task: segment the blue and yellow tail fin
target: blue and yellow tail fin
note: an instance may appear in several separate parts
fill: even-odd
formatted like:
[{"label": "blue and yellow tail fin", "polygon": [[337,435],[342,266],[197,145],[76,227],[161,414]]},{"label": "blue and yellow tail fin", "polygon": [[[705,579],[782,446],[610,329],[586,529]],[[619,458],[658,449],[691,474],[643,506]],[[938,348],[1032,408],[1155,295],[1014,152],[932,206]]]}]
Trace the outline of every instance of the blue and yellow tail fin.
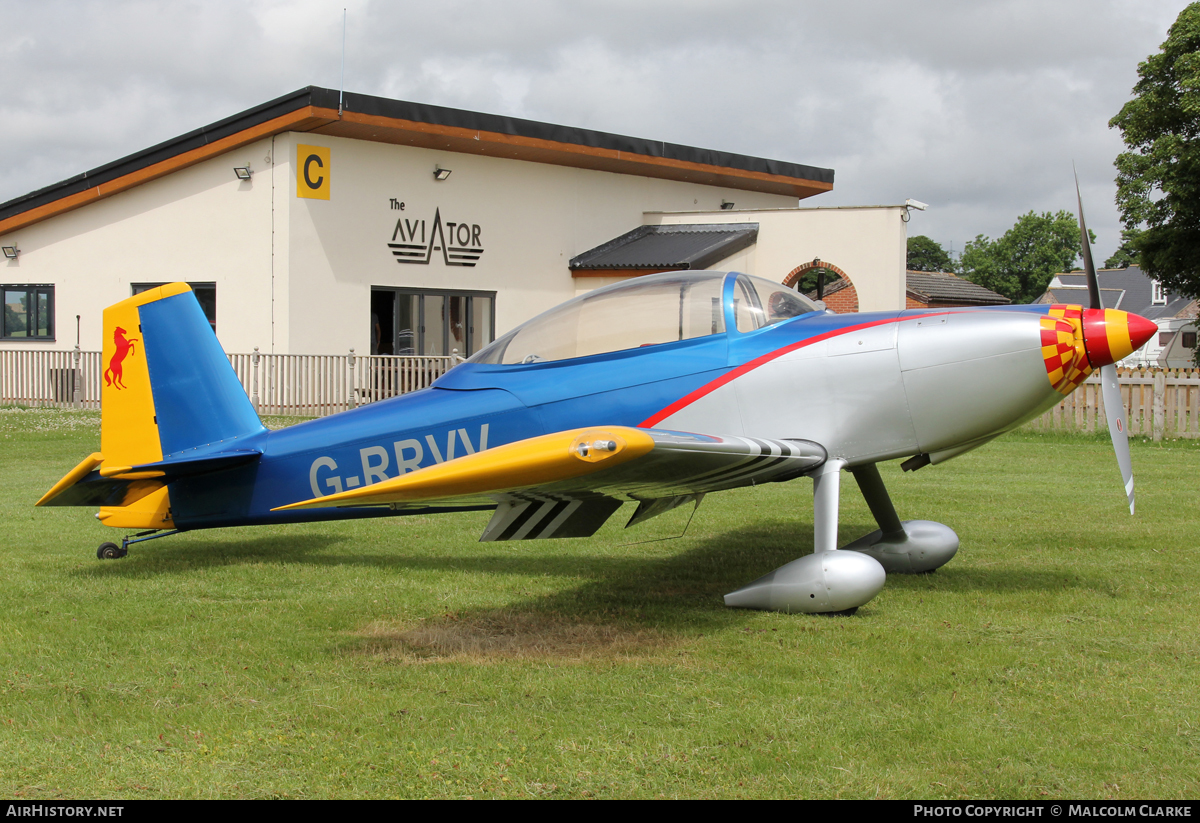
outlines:
[{"label": "blue and yellow tail fin", "polygon": [[101,505],[100,519],[108,525],[130,528],[172,528],[168,484],[173,478],[255,458],[257,454],[244,440],[265,431],[189,286],[183,283],[173,283],[144,292],[107,308],[103,315],[104,338],[101,395],[101,451],[89,457],[42,498],[37,505]]},{"label": "blue and yellow tail fin", "polygon": [[142,337],[144,357],[128,356],[124,362],[133,361],[133,375],[144,382],[134,386],[127,374],[123,388],[118,388],[107,369],[102,390],[102,452],[108,460],[111,440],[112,459],[119,459],[120,450],[129,449],[141,455],[141,449],[158,448],[156,459],[179,457],[184,453],[234,447],[234,441],[264,429],[194,295],[184,283],[175,283],[144,292],[105,310],[105,362],[110,368],[123,347],[118,332],[136,319],[138,334]]}]

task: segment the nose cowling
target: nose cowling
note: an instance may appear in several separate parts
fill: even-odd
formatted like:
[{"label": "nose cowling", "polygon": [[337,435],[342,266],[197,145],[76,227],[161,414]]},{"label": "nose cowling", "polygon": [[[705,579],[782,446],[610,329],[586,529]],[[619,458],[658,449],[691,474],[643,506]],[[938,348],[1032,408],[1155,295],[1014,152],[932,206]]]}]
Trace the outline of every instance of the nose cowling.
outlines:
[{"label": "nose cowling", "polygon": [[1156,324],[1138,315],[1111,309],[1084,309],[1082,320],[1084,342],[1089,362],[1093,368],[1115,363],[1143,346],[1158,330]]}]

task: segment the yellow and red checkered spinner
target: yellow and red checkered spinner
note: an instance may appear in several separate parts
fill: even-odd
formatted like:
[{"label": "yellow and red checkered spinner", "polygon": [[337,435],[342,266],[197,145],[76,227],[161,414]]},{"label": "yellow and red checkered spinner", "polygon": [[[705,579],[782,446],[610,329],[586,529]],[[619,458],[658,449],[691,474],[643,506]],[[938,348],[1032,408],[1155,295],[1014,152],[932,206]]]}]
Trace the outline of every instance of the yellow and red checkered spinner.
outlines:
[{"label": "yellow and red checkered spinner", "polygon": [[1083,311],[1080,305],[1056,305],[1051,306],[1047,316],[1041,318],[1041,335],[1042,351],[1049,381],[1060,394],[1069,395],[1094,371],[1087,355],[1083,333]]}]

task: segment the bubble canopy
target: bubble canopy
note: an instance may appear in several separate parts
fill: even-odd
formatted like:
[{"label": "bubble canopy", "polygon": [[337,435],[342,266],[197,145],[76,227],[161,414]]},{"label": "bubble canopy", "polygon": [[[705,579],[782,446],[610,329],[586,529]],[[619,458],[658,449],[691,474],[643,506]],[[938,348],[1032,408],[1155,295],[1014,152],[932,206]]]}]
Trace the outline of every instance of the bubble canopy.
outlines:
[{"label": "bubble canopy", "polygon": [[816,304],[784,285],[737,272],[668,272],[633,278],[586,293],[529,320],[471,357],[470,362],[486,364],[524,364],[570,359],[725,333],[729,327],[743,334],[819,310]]}]

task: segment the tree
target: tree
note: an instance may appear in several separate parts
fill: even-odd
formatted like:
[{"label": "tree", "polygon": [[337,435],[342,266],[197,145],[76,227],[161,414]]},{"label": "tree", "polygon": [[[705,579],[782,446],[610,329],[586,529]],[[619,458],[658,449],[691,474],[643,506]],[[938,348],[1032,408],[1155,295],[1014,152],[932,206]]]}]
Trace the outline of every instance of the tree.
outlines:
[{"label": "tree", "polygon": [[1029,303],[1043,294],[1054,274],[1071,270],[1080,254],[1080,231],[1076,218],[1066,211],[1038,215],[1031,211],[1017,219],[1013,227],[1001,237],[994,241],[982,235],[966,243],[959,263],[963,276],[976,283],[1008,297],[1015,303]]},{"label": "tree", "polygon": [[1132,90],[1134,96],[1108,124],[1121,130],[1127,150],[1117,157],[1117,204],[1127,230],[1147,227],[1132,244],[1144,271],[1170,290],[1200,298],[1200,3],[1192,3],[1179,14],[1159,52],[1138,66],[1139,80]]},{"label": "tree", "polygon": [[1142,232],[1135,229],[1126,229],[1121,231],[1121,246],[1104,262],[1104,268],[1127,268],[1131,265],[1140,266],[1139,257],[1136,247],[1136,243]]},{"label": "tree", "polygon": [[950,272],[954,270],[953,261],[940,245],[927,236],[920,235],[908,238],[907,243],[907,269],[912,271],[935,272]]}]

